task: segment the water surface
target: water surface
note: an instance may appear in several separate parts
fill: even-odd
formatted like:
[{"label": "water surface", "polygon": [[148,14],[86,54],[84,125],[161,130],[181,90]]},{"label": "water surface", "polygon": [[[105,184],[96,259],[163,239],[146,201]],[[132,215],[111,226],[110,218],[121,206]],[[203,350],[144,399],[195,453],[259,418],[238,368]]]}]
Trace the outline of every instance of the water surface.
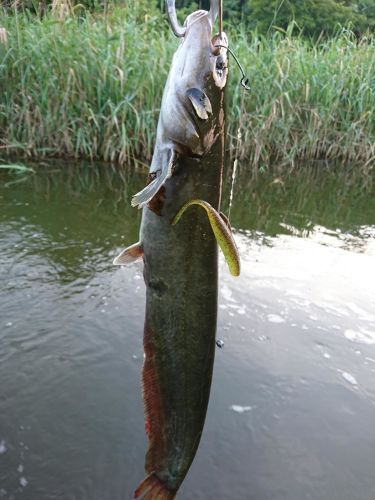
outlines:
[{"label": "water surface", "polygon": [[[236,184],[231,217],[242,258],[242,276],[232,279],[221,257],[218,338],[224,341],[224,348],[217,349],[210,405],[199,452],[178,497],[182,500],[374,500],[375,492],[375,191],[370,178],[308,167],[283,178],[269,173],[251,179],[244,169]],[[126,268],[114,268],[110,263],[121,248],[138,240],[140,213],[130,207],[130,197],[144,184],[144,173],[121,173],[109,167],[56,165],[40,168],[34,176],[0,177],[0,498],[35,500],[129,500],[142,476],[146,443],[140,387],[142,359],[142,332],[145,294],[141,264]],[[228,185],[222,202],[228,206]]]}]

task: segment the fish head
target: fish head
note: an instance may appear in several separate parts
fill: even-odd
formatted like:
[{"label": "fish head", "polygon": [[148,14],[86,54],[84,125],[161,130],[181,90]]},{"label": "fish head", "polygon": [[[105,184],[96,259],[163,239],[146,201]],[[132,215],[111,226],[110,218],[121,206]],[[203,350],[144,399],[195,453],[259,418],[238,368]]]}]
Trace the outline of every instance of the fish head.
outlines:
[{"label": "fish head", "polygon": [[213,29],[217,13],[217,0],[211,0],[211,11],[198,10],[187,16],[182,27],[178,24],[173,0],[167,0],[168,11],[172,30],[182,41],[174,56],[164,94],[161,113],[160,128],[161,141],[168,146],[171,142],[178,152],[198,157],[202,157],[210,148],[217,138],[218,121],[223,119],[223,90],[227,82],[228,66],[228,40],[225,33],[213,34]]},{"label": "fish head", "polygon": [[167,0],[168,12],[172,30],[178,37],[182,38],[181,44],[175,55],[174,62],[175,70],[174,72],[180,83],[180,87],[187,86],[200,88],[204,87],[208,87],[212,84],[220,89],[225,87],[227,79],[228,55],[228,38],[224,32],[212,36],[213,27],[218,13],[219,0],[211,0],[211,7],[210,11],[198,10],[187,16],[183,26],[178,25],[174,2],[174,0]]}]

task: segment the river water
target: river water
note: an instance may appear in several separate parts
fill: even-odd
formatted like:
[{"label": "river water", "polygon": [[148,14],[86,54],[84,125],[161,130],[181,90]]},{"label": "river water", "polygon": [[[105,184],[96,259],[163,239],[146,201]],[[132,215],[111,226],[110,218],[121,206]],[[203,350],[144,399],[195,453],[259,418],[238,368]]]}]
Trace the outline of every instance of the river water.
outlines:
[{"label": "river water", "polygon": [[[178,496],[182,500],[374,500],[375,494],[375,188],[366,176],[307,167],[282,178],[275,174],[261,174],[255,179],[243,172],[237,180],[231,218],[242,259],[242,277],[232,279],[221,256],[218,337],[225,345],[217,348],[212,393],[200,449]],[[133,172],[121,173],[109,167],[55,165],[42,167],[30,176],[1,176],[0,183],[0,498],[8,500],[128,500],[142,477],[146,443],[140,387],[142,359],[142,334],[145,294],[141,264],[122,269],[111,266],[112,258],[125,246],[137,241],[140,213],[130,207],[130,197],[144,184],[145,174]]]}]

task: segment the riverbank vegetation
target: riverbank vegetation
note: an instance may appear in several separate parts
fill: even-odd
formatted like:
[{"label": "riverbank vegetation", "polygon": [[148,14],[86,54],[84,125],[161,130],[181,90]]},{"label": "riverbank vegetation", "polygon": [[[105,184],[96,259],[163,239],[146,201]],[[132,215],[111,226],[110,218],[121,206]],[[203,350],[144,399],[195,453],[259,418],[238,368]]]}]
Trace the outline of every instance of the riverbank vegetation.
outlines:
[{"label": "riverbank vegetation", "polygon": [[[138,157],[147,163],[152,155],[161,96],[173,53],[179,43],[169,32],[167,23],[158,9],[149,7],[146,2],[132,1],[126,7],[108,8],[105,13],[56,13],[47,13],[41,18],[26,12],[3,10],[0,15],[0,24],[7,32],[0,42],[0,154],[33,158],[50,157],[90,158],[125,164]],[[332,38],[313,41],[302,36],[292,36],[293,23],[287,31],[275,30],[265,36],[240,25],[234,26],[227,22],[226,29],[230,34],[230,45],[243,65],[252,87],[249,93],[239,86],[240,75],[232,59],[228,96],[228,148],[231,154],[245,160],[253,168],[266,167],[275,162],[279,165],[292,165],[301,161],[321,159],[371,168],[375,157],[375,41],[370,35],[359,38],[344,28]]]}]

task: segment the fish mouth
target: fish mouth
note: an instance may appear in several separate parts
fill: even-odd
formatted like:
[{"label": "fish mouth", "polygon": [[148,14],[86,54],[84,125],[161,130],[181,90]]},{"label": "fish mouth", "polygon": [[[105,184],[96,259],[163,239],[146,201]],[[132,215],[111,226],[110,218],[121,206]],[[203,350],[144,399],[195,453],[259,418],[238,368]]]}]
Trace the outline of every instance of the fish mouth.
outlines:
[{"label": "fish mouth", "polygon": [[211,41],[212,48],[211,46],[212,55],[211,68],[215,84],[217,87],[222,88],[226,85],[228,70],[228,38],[224,32],[214,36]]},{"label": "fish mouth", "polygon": [[[226,85],[228,69],[228,53],[227,49],[228,45],[228,40],[227,36],[224,32],[211,36],[213,26],[210,12],[203,10],[198,10],[189,15],[186,19],[184,25],[186,32],[184,38],[186,39],[192,30],[196,31],[197,36],[208,42],[210,53],[210,67],[213,77],[216,86],[221,89]],[[194,37],[195,33],[191,33],[189,35]],[[199,23],[200,27],[194,30]]]},{"label": "fish mouth", "polygon": [[184,40],[191,39],[196,39],[201,41],[201,49],[209,51],[209,62],[210,71],[216,87],[220,89],[224,88],[227,80],[228,66],[228,40],[227,36],[224,32],[216,34],[212,37],[213,21],[210,12],[203,10],[198,10],[187,16],[184,25],[185,32],[184,36]]}]

